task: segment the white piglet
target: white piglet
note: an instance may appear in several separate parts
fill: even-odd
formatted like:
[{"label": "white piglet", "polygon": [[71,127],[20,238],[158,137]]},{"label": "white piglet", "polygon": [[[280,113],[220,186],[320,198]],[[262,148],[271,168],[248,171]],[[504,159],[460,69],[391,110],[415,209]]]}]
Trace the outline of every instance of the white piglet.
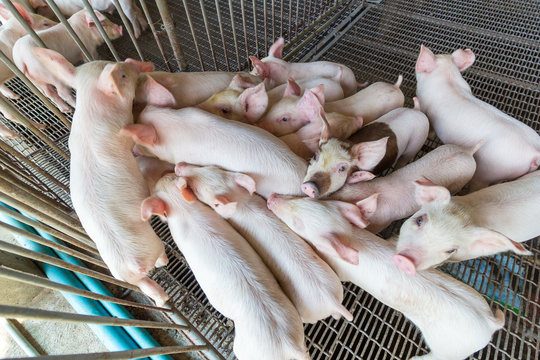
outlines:
[{"label": "white piglet", "polygon": [[132,107],[138,73],[153,70],[153,65],[132,60],[121,63],[95,61],[76,68],[58,53],[47,49],[37,48],[34,53],[59,79],[73,84],[78,93],[77,102],[68,144],[71,156],[70,163],[70,192],[74,208],[86,232],[96,244],[100,254],[114,276],[137,286],[160,306],[169,298],[157,283],[146,276],[154,266],[164,266],[168,262],[162,241],[158,238],[149,223],[140,219],[140,205],[149,194],[148,188],[132,154],[133,140],[122,132],[123,127],[133,122]]},{"label": "white piglet", "polygon": [[153,214],[165,217],[174,240],[180,250],[185,257],[199,284],[214,307],[225,316],[233,320],[235,324],[234,353],[239,360],[254,359],[282,360],[297,359],[309,359],[304,343],[304,337],[301,319],[293,305],[287,298],[270,272],[260,258],[244,239],[223,219],[210,208],[196,200],[193,194],[186,186],[186,180],[169,173],[159,180],[154,189],[153,195],[142,202],[141,213],[143,218],[148,219]]},{"label": "white piglet", "polygon": [[507,115],[493,106],[480,100],[473,95],[470,87],[460,73],[472,65],[475,59],[474,53],[469,49],[456,51],[450,55],[435,55],[427,48],[422,45],[416,64],[417,93],[422,109],[427,115],[437,135],[443,142],[470,147],[481,141],[486,143],[475,155],[477,169],[470,186],[470,190],[474,191],[505,180],[511,180],[537,169],[540,164],[540,137],[537,132],[525,124]]},{"label": "white piglet", "polygon": [[355,266],[338,258],[322,254],[323,258],[337,273],[341,280],[352,282],[368,292],[383,303],[401,312],[419,328],[431,352],[425,355],[412,357],[411,360],[462,360],[486,346],[490,341],[494,332],[502,328],[505,322],[503,312],[499,309],[494,316],[492,311],[482,296],[469,286],[437,270],[431,270],[416,277],[407,277],[392,262],[393,247],[390,243],[364,230],[352,226],[337,209],[336,201],[321,201],[304,198],[288,199],[281,197],[270,197],[269,206],[275,214],[301,236],[308,240],[315,236],[333,235],[337,234],[347,240],[351,246],[359,251],[359,262]]},{"label": "white piglet", "polygon": [[331,315],[337,319],[342,315],[348,320],[352,320],[352,314],[340,303],[343,299],[343,291],[341,283],[335,274],[325,262],[321,260],[309,245],[301,239],[267,209],[266,201],[254,193],[256,185],[253,179],[244,174],[225,171],[217,167],[199,167],[181,163],[176,166],[176,174],[186,178],[189,186],[200,200],[210,206],[223,217],[227,219],[236,230],[248,240],[275,276],[285,293],[295,306],[304,322],[314,323]]}]

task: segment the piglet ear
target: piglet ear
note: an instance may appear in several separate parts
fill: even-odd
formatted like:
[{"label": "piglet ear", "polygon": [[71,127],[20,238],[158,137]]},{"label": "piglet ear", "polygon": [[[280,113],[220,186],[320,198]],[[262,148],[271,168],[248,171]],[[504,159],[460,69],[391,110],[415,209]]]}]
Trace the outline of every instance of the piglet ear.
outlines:
[{"label": "piglet ear", "polygon": [[478,227],[474,232],[472,236],[473,241],[466,250],[471,258],[490,255],[506,251],[512,251],[521,255],[532,255],[532,252],[528,251],[522,244],[511,240],[502,234],[501,233],[484,228]]},{"label": "piglet ear", "polygon": [[319,100],[315,94],[314,95],[313,89],[309,89],[311,90],[306,90],[298,103],[297,108],[298,111],[307,116],[304,117],[310,119],[310,122],[319,117],[320,111],[322,106]]},{"label": "piglet ear", "polygon": [[251,60],[253,68],[252,74],[259,76],[261,76],[263,80],[269,76],[267,65],[255,56],[249,56],[250,61]]},{"label": "piglet ear", "polygon": [[282,53],[284,46],[284,40],[281,36],[273,45],[272,44],[269,50],[269,55],[270,57],[274,57],[280,59],[282,59]]},{"label": "piglet ear", "polygon": [[319,147],[325,143],[330,139],[332,135],[331,133],[331,129],[327,119],[326,116],[324,109],[321,106],[319,113],[319,118],[321,122],[321,128],[319,140]]},{"label": "piglet ear", "polygon": [[356,205],[359,209],[361,213],[363,219],[367,219],[371,218],[376,211],[377,207],[377,202],[379,194],[377,193],[376,193],[362,200],[357,202]]},{"label": "piglet ear", "polygon": [[245,174],[239,173],[238,173],[234,175],[234,181],[240,186],[246,189],[250,194],[251,196],[256,190],[256,184],[253,178]]},{"label": "piglet ear", "polygon": [[428,48],[421,44],[421,48],[416,64],[416,72],[419,73],[424,73],[424,72],[428,73],[432,71],[436,68],[436,59],[434,54]]},{"label": "piglet ear", "polygon": [[426,178],[422,177],[414,182],[415,188],[415,199],[417,203],[421,205],[433,202],[437,202],[445,205],[449,203],[451,195],[448,189],[442,186],[437,185],[432,182]]},{"label": "piglet ear", "polygon": [[385,137],[375,141],[363,142],[356,144],[351,148],[352,156],[357,159],[354,164],[360,169],[370,171],[374,169],[377,165],[385,156],[387,147],[388,137]]},{"label": "piglet ear", "polygon": [[324,88],[324,84],[319,84],[319,85],[311,89],[311,91],[317,98],[322,107],[325,103],[325,97]]},{"label": "piglet ear", "polygon": [[120,134],[126,136],[131,136],[135,143],[150,147],[154,146],[157,142],[157,134],[154,127],[152,125],[142,124],[131,124],[126,126],[120,130]]},{"label": "piglet ear", "polygon": [[193,202],[197,199],[193,192],[187,186],[187,180],[183,177],[177,177],[174,181],[175,186],[177,187],[181,194],[181,195],[185,201],[189,202]]},{"label": "piglet ear", "polygon": [[124,99],[126,95],[125,90],[122,85],[123,81],[124,71],[121,66],[117,63],[113,63],[105,66],[102,72],[99,77],[97,87],[104,93],[110,96],[115,96]]},{"label": "piglet ear", "polygon": [[125,62],[128,63],[133,64],[136,68],[139,73],[146,72],[153,72],[154,70],[154,66],[152,62],[142,62],[131,58],[127,58]]},{"label": "piglet ear", "polygon": [[48,70],[57,78],[67,85],[73,87],[75,86],[75,76],[76,70],[74,66],[60,54],[58,52],[48,49],[36,47],[32,50],[34,55],[41,63],[44,67]]},{"label": "piglet ear", "polygon": [[166,217],[169,212],[169,209],[167,204],[164,200],[157,196],[154,196],[147,198],[142,202],[141,209],[141,219],[146,222],[153,215],[157,215],[161,216]]},{"label": "piglet ear", "polygon": [[261,118],[265,112],[267,108],[268,104],[268,96],[266,92],[264,83],[260,83],[260,84],[254,87],[246,89],[242,93],[239,97],[237,101],[240,106],[242,111],[245,115],[249,121],[254,122]]},{"label": "piglet ear", "polygon": [[359,259],[358,250],[357,250],[346,245],[341,236],[341,235],[332,233],[324,236],[327,243],[324,245],[317,247],[318,250],[327,255],[331,257],[336,257],[340,258],[345,261],[354,265],[358,265]]},{"label": "piglet ear", "polygon": [[136,94],[136,99],[141,97],[145,99],[147,104],[159,107],[171,107],[173,108],[177,106],[176,100],[170,91],[150,76],[146,74],[143,84],[137,88],[137,94],[141,94],[138,97]]},{"label": "piglet ear", "polygon": [[475,56],[471,49],[467,49],[465,50],[459,49],[452,53],[452,59],[453,63],[457,66],[460,72],[463,71],[469,67],[473,64],[475,60]]},{"label": "piglet ear", "polygon": [[372,173],[367,171],[356,171],[351,174],[347,179],[347,183],[350,184],[358,183],[359,182],[372,180],[376,176]]},{"label": "piglet ear", "polygon": [[289,77],[288,80],[287,86],[283,95],[283,97],[290,96],[300,96],[302,91],[301,87],[298,84],[294,79]]},{"label": "piglet ear", "polygon": [[243,76],[239,74],[238,74],[234,76],[229,85],[228,88],[241,91],[256,86],[257,84],[252,83],[249,78]]},{"label": "piglet ear", "polygon": [[237,202],[228,202],[227,204],[221,205],[214,207],[214,209],[218,214],[224,218],[229,218],[233,216],[236,211],[237,207]]},{"label": "piglet ear", "polygon": [[[367,219],[364,215],[360,206],[345,202],[338,202],[338,208],[342,215],[344,217],[351,223],[356,226],[360,228],[365,228],[370,223],[365,219]],[[376,196],[375,198],[375,205],[371,207],[376,209]],[[366,208],[369,205],[365,205]]]}]

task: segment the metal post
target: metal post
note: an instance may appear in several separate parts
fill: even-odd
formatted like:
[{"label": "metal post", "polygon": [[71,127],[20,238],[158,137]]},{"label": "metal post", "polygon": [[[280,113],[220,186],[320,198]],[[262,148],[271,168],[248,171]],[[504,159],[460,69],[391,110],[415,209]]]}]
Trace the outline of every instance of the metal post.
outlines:
[{"label": "metal post", "polygon": [[174,54],[179,67],[183,72],[187,67],[187,63],[184,56],[183,52],[178,39],[174,31],[174,26],[172,18],[167,4],[167,0],[156,0],[156,4],[161,17],[163,22],[163,25],[166,31]]},{"label": "metal post", "polygon": [[118,1],[119,0],[112,0],[119,14],[123,24],[126,29],[131,40],[138,54],[141,61],[144,61],[144,57],[135,37],[132,28],[131,30],[131,25]]},{"label": "metal post", "polygon": [[121,60],[115,48],[105,31],[88,0],[81,0],[95,23],[96,26],[106,44],[117,62],[120,62]]},{"label": "metal post", "polygon": [[155,40],[163,59],[168,71],[171,72],[172,70],[166,56],[164,51],[163,46],[158,36],[154,25],[151,17],[145,0],[140,0],[142,10],[146,18],[148,24],[151,30]]},{"label": "metal post", "polygon": [[220,32],[222,43],[227,69],[227,71],[231,71],[229,60],[228,58],[227,47],[224,36],[223,23],[222,25],[221,13],[219,4],[219,0],[215,0],[216,12],[217,13],[218,25]]},{"label": "metal post", "polygon": [[235,46],[235,50],[237,61],[237,66],[236,70],[238,71],[241,70],[240,65],[241,64],[239,54],[238,43],[236,33],[235,21],[234,20],[233,5],[232,0],[229,0],[228,2],[230,15],[232,32]]},{"label": "metal post", "polygon": [[205,71],[205,68],[198,42],[192,21],[190,12],[189,7],[186,0],[183,0],[184,7],[186,14],[186,15],[195,46],[200,63],[202,71]]},{"label": "metal post", "polygon": [[15,7],[9,0],[1,0],[4,5],[8,9],[21,25],[25,30],[39,46],[43,48],[47,48],[46,44],[42,40],[36,33],[32,27],[28,23]]},{"label": "metal post", "polygon": [[214,64],[214,70],[219,70],[218,67],[214,51],[214,48],[212,40],[209,29],[204,2],[203,0],[200,0],[200,5],[206,32],[209,44],[209,46],[212,56]]}]

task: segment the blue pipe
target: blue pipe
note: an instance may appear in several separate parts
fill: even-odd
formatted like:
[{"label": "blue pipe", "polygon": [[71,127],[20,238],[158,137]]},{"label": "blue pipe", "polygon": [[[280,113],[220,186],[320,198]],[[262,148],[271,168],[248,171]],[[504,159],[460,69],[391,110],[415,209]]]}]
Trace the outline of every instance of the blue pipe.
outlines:
[{"label": "blue pipe", "polygon": [[[116,351],[138,349],[137,345],[122,328],[92,324],[88,324],[91,329],[100,339],[104,343],[105,347],[111,351]],[[110,316],[108,312],[104,309],[98,301],[82,297],[68,293],[62,292],[63,295],[78,313],[91,315],[104,316]],[[40,262],[36,262],[51,280],[82,289],[85,289],[84,285],[74,276],[72,272],[55,266]],[[49,248],[29,240],[21,236],[16,237],[23,247],[51,256],[55,256],[55,253]],[[0,220],[6,223],[37,235],[33,228],[1,213]],[[0,205],[16,211],[17,210],[1,202]]]}]

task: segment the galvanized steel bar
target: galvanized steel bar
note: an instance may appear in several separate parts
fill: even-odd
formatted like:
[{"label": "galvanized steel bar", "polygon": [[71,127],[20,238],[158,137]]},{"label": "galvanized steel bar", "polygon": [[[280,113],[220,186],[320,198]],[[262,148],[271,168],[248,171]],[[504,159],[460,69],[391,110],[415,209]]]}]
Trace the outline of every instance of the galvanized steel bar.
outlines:
[{"label": "galvanized steel bar", "polygon": [[298,24],[299,8],[299,1],[297,1],[296,4],[295,21],[295,37],[297,36],[298,32]]},{"label": "galvanized steel bar", "polygon": [[227,69],[227,71],[231,71],[230,65],[227,52],[227,47],[224,36],[223,26],[221,16],[221,12],[219,4],[219,0],[215,0],[216,10],[218,22],[218,26],[220,30],[220,32],[222,43],[225,58]]},{"label": "galvanized steel bar", "polygon": [[0,96],[0,104],[5,111],[7,111],[8,115],[10,116],[18,122],[26,127],[37,137],[50,147],[61,156],[67,160],[69,160],[69,156],[62,150],[51,140],[46,136],[38,129],[24,116],[17,110],[7,101],[5,100],[3,96]]},{"label": "galvanized steel bar", "polygon": [[138,54],[141,61],[144,61],[144,57],[131,27],[131,25],[123,10],[118,1],[119,0],[112,0],[119,14],[125,29],[126,29],[131,40]]},{"label": "galvanized steel bar", "polygon": [[1,0],[6,7],[12,14],[25,30],[27,34],[31,36],[34,41],[39,45],[39,47],[45,48],[47,47],[42,40],[15,7],[9,0]]},{"label": "galvanized steel bar", "polygon": [[291,40],[292,36],[292,27],[291,29],[292,23],[292,5],[293,1],[289,1],[289,9],[288,26],[288,39]]},{"label": "galvanized steel bar", "polygon": [[253,11],[254,27],[255,37],[256,55],[259,56],[259,52],[258,33],[257,15],[256,10],[256,0],[253,0],[252,3]]},{"label": "galvanized steel bar", "polygon": [[167,33],[169,40],[171,46],[176,59],[177,63],[181,70],[186,70],[187,64],[181,46],[175,33],[174,32],[174,26],[172,18],[167,4],[167,0],[156,0],[156,4],[161,17],[163,22],[163,25]]},{"label": "galvanized steel bar", "polygon": [[16,306],[4,305],[0,305],[0,316],[6,318],[11,318],[35,320],[46,320],[64,322],[105,325],[112,326],[125,326],[151,328],[164,329],[175,329],[184,330],[189,328],[185,325],[162,323],[163,322],[129,319],[123,319],[112,317],[88,315],[77,314],[62,312],[37,309]]},{"label": "galvanized steel bar", "polygon": [[[194,352],[203,351],[207,349],[207,346],[194,345],[190,346],[175,346],[161,347],[142,349],[108,352],[77,354],[62,355],[42,356],[33,357],[32,360],[71,360],[75,359],[80,360],[119,360],[136,359],[150,356],[159,355],[176,354]],[[30,358],[13,358],[11,360],[27,360]]]},{"label": "galvanized steel bar", "polygon": [[59,20],[65,27],[68,32],[72,38],[88,60],[91,61],[95,60],[84,44],[80,39],[71,26],[54,1],[50,0],[45,0],[47,4],[53,11],[56,16]]},{"label": "galvanized steel bar", "polygon": [[284,20],[283,15],[284,5],[284,1],[282,0],[280,3],[280,37],[283,37],[283,24]]},{"label": "galvanized steel bar", "polygon": [[273,0],[271,0],[272,14],[272,43],[274,43],[276,39],[275,34],[276,23],[275,18],[275,1]]},{"label": "galvanized steel bar", "polygon": [[120,62],[121,60],[115,48],[105,31],[88,0],[80,0],[92,18],[100,34],[107,45],[113,56],[117,62]]},{"label": "galvanized steel bar", "polygon": [[0,277],[21,282],[27,284],[60,291],[67,292],[77,295],[96,300],[103,301],[134,307],[168,312],[172,312],[174,310],[155,306],[143,304],[131,301],[95,293],[75,287],[55,282],[44,277],[32,274],[9,268],[3,265],[0,265]]},{"label": "galvanized steel bar", "polygon": [[27,355],[32,356],[40,356],[41,354],[28,340],[24,335],[18,328],[20,325],[17,320],[9,319],[1,319],[7,332],[13,339],[23,350]]},{"label": "galvanized steel bar", "polygon": [[264,51],[265,57],[268,50],[268,38],[267,19],[267,0],[263,0],[263,15],[264,31],[265,47]]},{"label": "galvanized steel bar", "polygon": [[50,235],[93,254],[99,256],[99,253],[95,247],[92,247],[80,241],[46,225],[37,221],[31,219],[25,216],[20,213],[3,206],[0,206],[0,213],[4,214],[12,218],[25,224],[48,233]]},{"label": "galvanized steel bar", "polygon": [[8,56],[7,57],[0,49],[0,60],[18,77],[19,77],[32,92],[57,116],[68,129],[71,129],[71,124],[63,114],[60,110],[58,110],[54,104],[27,78],[25,74],[21,72]]},{"label": "galvanized steel bar", "polygon": [[239,50],[238,41],[237,39],[235,23],[234,18],[233,8],[233,4],[232,0],[228,0],[229,9],[231,22],[230,26],[231,25],[233,36],[237,61],[237,67],[235,70],[237,71],[241,70],[240,67],[241,61],[240,63]]},{"label": "galvanized steel bar", "polygon": [[240,4],[241,4],[242,21],[243,27],[244,39],[244,43],[246,55],[246,61],[250,62],[249,61],[249,53],[248,40],[247,31],[245,11],[244,0],[241,0]]},{"label": "galvanized steel bar", "polygon": [[214,48],[209,29],[207,15],[206,17],[206,12],[203,0],[199,0],[202,15],[205,28],[209,44],[209,48],[211,52],[214,64],[214,70],[219,70],[218,67],[214,51]]},{"label": "galvanized steel bar", "polygon": [[145,0],[140,0],[141,7],[144,14],[146,18],[148,24],[151,30],[159,50],[161,54],[168,71],[171,72],[172,70],[165,54],[162,43],[161,42],[157,33],[151,17]]},{"label": "galvanized steel bar", "polygon": [[200,63],[202,71],[205,71],[205,68],[200,49],[197,38],[195,32],[194,26],[192,22],[190,10],[186,0],[183,0],[184,7],[186,14],[186,15],[195,46]]},{"label": "galvanized steel bar", "polygon": [[42,262],[69,270],[76,272],[104,281],[136,291],[140,292],[139,288],[134,285],[128,283],[97,271],[92,270],[81,266],[75,265],[60,259],[31,250],[15,245],[0,240],[0,250],[1,250]]},{"label": "galvanized steel bar", "polygon": [[44,238],[0,221],[0,228],[10,232],[15,235],[21,236],[37,243],[62,252],[75,257],[86,262],[91,263],[104,269],[108,271],[109,270],[107,266],[103,261],[82,253],[78,251],[72,249],[68,247],[55,242]]}]

